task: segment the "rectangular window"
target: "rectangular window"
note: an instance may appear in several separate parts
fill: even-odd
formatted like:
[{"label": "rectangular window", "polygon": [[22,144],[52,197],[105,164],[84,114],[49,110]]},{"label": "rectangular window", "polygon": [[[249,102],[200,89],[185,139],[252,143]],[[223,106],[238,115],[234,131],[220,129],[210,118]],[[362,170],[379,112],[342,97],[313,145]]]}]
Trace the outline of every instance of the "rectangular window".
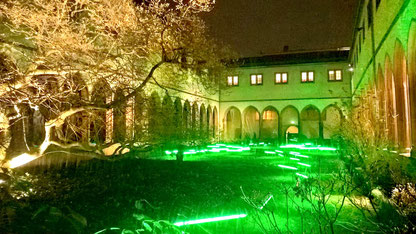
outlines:
[{"label": "rectangular window", "polygon": [[262,75],[263,74],[253,74],[251,75],[250,76],[250,84],[253,85],[262,85],[262,80],[263,82]]},{"label": "rectangular window", "polygon": [[288,73],[284,72],[285,73],[275,73],[275,84],[287,84],[288,82]]},{"label": "rectangular window", "polygon": [[301,82],[303,83],[314,82],[314,72],[312,71],[308,71],[310,72],[301,72]]},{"label": "rectangular window", "polygon": [[342,81],[342,70],[338,70],[340,69],[336,70],[329,70],[328,73],[328,80],[331,81]]},{"label": "rectangular window", "polygon": [[239,84],[239,77],[237,76],[228,76],[227,79],[227,85],[230,86],[238,86]]}]

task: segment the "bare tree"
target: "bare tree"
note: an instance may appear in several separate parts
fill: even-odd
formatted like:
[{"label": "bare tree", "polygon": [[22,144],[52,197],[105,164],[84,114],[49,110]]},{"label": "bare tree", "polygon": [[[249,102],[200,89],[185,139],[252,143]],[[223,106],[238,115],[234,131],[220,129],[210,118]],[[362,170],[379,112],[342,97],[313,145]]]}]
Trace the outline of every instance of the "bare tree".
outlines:
[{"label": "bare tree", "polygon": [[[191,82],[199,84],[205,92],[216,92],[220,86],[219,80],[225,67],[224,61],[228,58],[228,52],[206,36],[204,22],[198,17],[199,13],[211,11],[215,1],[211,0],[173,0],[169,1],[159,0],[136,1],[126,0],[2,0],[0,4],[0,18],[2,23],[0,37],[0,45],[1,61],[4,65],[1,71],[0,105],[7,113],[11,127],[20,127],[23,133],[28,126],[24,126],[26,113],[40,113],[44,118],[44,137],[36,148],[27,145],[27,151],[36,156],[42,156],[51,144],[64,149],[75,147],[94,152],[81,132],[89,128],[81,119],[86,116],[92,118],[97,111],[121,108],[125,105],[126,100],[134,98],[144,91],[147,84],[151,82],[163,88],[167,86],[181,86]],[[87,89],[97,85],[106,88],[107,95],[115,97],[109,100],[91,98]],[[7,159],[17,154],[13,146],[13,138]],[[122,96],[117,96],[116,92],[123,92]],[[28,137],[26,132],[22,138]]]}]

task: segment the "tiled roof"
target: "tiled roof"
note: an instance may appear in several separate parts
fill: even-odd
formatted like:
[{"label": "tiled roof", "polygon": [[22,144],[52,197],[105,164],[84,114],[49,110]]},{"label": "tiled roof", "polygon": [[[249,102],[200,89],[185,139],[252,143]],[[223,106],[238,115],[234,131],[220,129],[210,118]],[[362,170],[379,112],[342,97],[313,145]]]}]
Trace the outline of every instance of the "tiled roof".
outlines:
[{"label": "tiled roof", "polygon": [[322,51],[300,52],[291,52],[273,55],[262,56],[258,57],[252,57],[242,58],[238,60],[237,65],[240,67],[266,66],[278,65],[295,64],[315,63],[330,62],[347,62],[348,60],[349,50],[332,50],[328,51]]}]

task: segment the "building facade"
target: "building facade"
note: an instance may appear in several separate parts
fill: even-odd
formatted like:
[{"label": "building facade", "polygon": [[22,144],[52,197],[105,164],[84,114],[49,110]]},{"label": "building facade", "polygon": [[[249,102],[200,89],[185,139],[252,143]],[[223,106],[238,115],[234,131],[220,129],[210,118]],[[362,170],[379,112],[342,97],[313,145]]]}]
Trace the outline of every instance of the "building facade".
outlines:
[{"label": "building facade", "polygon": [[298,140],[318,143],[324,140],[330,140],[339,125],[343,115],[341,110],[343,106],[351,101],[351,74],[348,59],[348,50],[344,50],[304,52],[296,52],[284,53],[276,55],[242,59],[238,67],[227,78],[228,88],[220,92],[220,106],[221,132],[222,139],[227,141],[242,140],[258,140],[285,143]]},{"label": "building facade", "polygon": [[[259,140],[284,144],[295,141],[322,143],[328,143],[344,118],[343,108],[361,97],[375,96],[373,103],[378,116],[384,123],[383,133],[402,152],[408,155],[416,140],[416,0],[360,0],[357,12],[351,49],[343,48],[335,50],[304,52],[289,52],[275,55],[240,59],[237,64],[224,79],[225,87],[214,94],[209,94],[191,83],[181,87],[166,86],[164,90],[155,84],[150,84],[143,95],[127,100],[123,110],[110,110],[98,113],[101,117],[92,122],[88,120],[88,116],[76,116],[72,119],[83,133],[73,136],[74,140],[101,142],[133,141],[143,133],[143,126],[147,126],[148,135],[161,135],[168,139],[180,138],[195,141],[202,138],[208,141],[226,141],[235,142]],[[42,134],[42,115],[28,109],[28,118],[12,120],[11,127],[12,136],[11,145],[24,143],[35,145],[40,143],[34,138]],[[124,93],[113,92],[106,94],[106,87],[99,84],[85,84],[85,90],[79,94],[92,101],[105,102],[113,100]],[[21,139],[19,134],[12,134],[23,130],[31,134],[32,139]],[[12,109],[8,115],[13,115]]]},{"label": "building facade", "polygon": [[350,61],[354,69],[351,82],[353,99],[371,95],[376,97],[373,104],[377,112],[378,117],[384,124],[384,134],[402,153],[407,155],[416,143],[416,51],[416,0],[361,0],[358,7],[352,47],[350,55]]}]

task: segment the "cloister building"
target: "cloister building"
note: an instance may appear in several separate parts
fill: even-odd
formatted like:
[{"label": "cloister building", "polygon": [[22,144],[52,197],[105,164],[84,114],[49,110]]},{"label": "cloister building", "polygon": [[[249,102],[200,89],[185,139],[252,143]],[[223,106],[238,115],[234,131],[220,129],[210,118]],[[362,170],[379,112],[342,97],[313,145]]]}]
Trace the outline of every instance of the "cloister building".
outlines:
[{"label": "cloister building", "polygon": [[[397,147],[408,153],[416,142],[416,0],[360,0],[350,47],[318,51],[290,51],[274,55],[240,59],[223,80],[226,88],[220,88],[216,94],[209,94],[191,85],[184,87],[166,87],[169,91],[169,95],[155,84],[151,84],[146,91],[148,103],[144,105],[142,95],[127,101],[124,110],[111,110],[100,113],[102,122],[86,122],[82,118],[72,117],[85,132],[82,136],[74,136],[74,140],[92,139],[96,142],[107,142],[133,139],[142,133],[141,125],[146,124],[150,133],[174,137],[178,132],[188,138],[204,138],[211,141],[250,141],[257,140],[281,143],[296,141],[328,143],[344,118],[343,108],[354,102],[357,98],[371,94],[376,97],[373,103],[381,119],[385,119],[385,133]],[[81,93],[98,102],[105,102],[109,98],[117,98],[122,92],[105,96],[105,87],[95,84],[86,84],[85,92]],[[41,121],[40,113],[30,113],[29,122],[26,126],[35,126],[35,121]],[[19,144],[22,139],[15,138],[10,144]],[[12,128],[19,128],[19,124],[14,124]],[[35,129],[33,138],[37,135]]]}]

